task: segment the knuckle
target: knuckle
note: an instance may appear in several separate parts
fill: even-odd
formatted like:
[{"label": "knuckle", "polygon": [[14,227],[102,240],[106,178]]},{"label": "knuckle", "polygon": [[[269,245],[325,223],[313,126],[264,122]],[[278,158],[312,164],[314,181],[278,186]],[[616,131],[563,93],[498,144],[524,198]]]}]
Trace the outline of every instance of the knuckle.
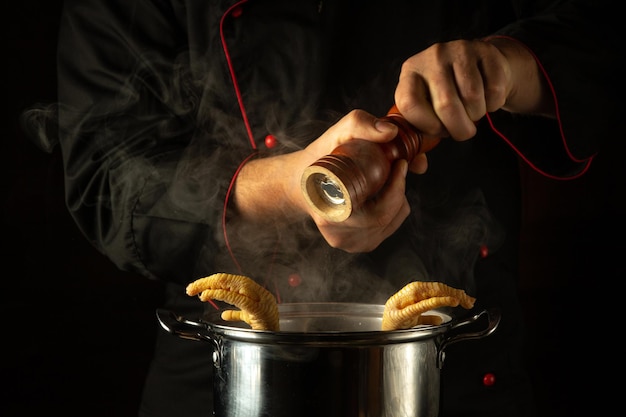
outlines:
[{"label": "knuckle", "polygon": [[487,86],[485,90],[485,98],[487,109],[487,111],[495,111],[504,106],[506,99],[506,89],[504,84],[498,83],[494,83]]},{"label": "knuckle", "polygon": [[365,122],[371,119],[373,117],[368,113],[361,109],[353,109],[343,118],[349,128],[352,129],[358,128],[360,126]]},{"label": "knuckle", "polygon": [[415,105],[413,98],[410,92],[406,90],[402,91],[397,91],[394,98],[395,99],[395,103],[397,107],[401,114],[405,114],[411,111]]}]

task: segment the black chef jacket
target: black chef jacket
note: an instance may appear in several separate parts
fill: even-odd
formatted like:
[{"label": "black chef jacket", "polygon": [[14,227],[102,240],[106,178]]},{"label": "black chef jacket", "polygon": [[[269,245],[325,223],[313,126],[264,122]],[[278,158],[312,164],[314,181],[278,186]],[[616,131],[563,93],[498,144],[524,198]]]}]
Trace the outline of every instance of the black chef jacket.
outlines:
[{"label": "black chef jacket", "polygon": [[[461,0],[372,2],[342,1],[70,0],[65,3],[59,42],[60,144],[64,158],[68,209],[87,238],[119,267],[168,283],[166,307],[184,315],[199,316],[207,305],[184,295],[184,286],[192,280],[217,272],[243,273],[267,285],[281,301],[352,301],[381,303],[402,285],[415,280],[443,281],[477,297],[477,308],[500,308],[503,321],[492,336],[449,346],[442,371],[441,416],[532,416],[532,396],[521,360],[523,327],[516,295],[520,198],[518,161],[554,177],[573,177],[584,172],[604,137],[603,127],[585,122],[608,117],[611,88],[600,88],[612,80],[604,70],[609,59],[601,42],[608,36],[599,16],[601,7],[580,2],[554,2],[559,7],[548,7],[540,1]],[[239,224],[230,207],[228,189],[240,166],[250,159],[303,148],[341,115],[357,107],[382,116],[392,104],[401,62],[435,42],[495,35],[512,37],[530,48],[544,69],[560,112],[557,121],[495,112],[479,122],[477,137],[465,142],[446,140],[429,153],[429,171],[423,175],[408,174],[407,193],[413,211],[400,230],[370,254],[349,254],[327,247],[310,222],[296,225],[277,224],[262,231]],[[211,359],[208,346],[160,332],[145,389],[141,416],[211,416]],[[496,375],[496,385],[482,384],[487,373]],[[263,142],[271,134],[279,144],[269,149]],[[295,273],[301,285],[289,285]]]}]

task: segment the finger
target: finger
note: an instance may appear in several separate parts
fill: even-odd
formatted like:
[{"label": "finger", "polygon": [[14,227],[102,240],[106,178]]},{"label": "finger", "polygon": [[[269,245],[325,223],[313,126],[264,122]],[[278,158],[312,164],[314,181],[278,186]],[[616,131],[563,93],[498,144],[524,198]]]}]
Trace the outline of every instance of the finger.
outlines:
[{"label": "finger", "polygon": [[405,160],[399,160],[394,163],[386,184],[376,197],[368,201],[370,207],[367,207],[368,213],[375,225],[382,228],[381,232],[386,238],[396,231],[409,214],[410,210],[406,196],[406,176],[408,169],[408,162]]},{"label": "finger", "polygon": [[362,139],[374,142],[386,142],[394,138],[398,134],[398,129],[395,124],[382,120],[371,114],[360,109],[356,109],[344,116],[336,126],[337,128],[338,140],[342,143],[354,139]]},{"label": "finger", "polygon": [[409,170],[414,173],[419,174],[423,174],[427,171],[428,167],[428,159],[426,153],[420,153],[410,162],[409,166]]},{"label": "finger", "polygon": [[452,137],[457,140],[469,139],[475,135],[475,126],[465,110],[465,106],[459,95],[453,70],[450,66],[441,66],[436,69],[431,69],[427,74],[423,75],[413,71],[409,65],[410,59],[403,68],[395,95],[396,104],[402,115],[413,125],[421,131],[432,136],[445,137]]},{"label": "finger", "polygon": [[[453,63],[453,70],[458,93],[468,118],[473,122],[479,120],[486,112],[485,97],[485,93],[483,81],[483,77],[477,64],[474,59],[463,59],[461,58]],[[470,132],[473,136],[475,133]],[[466,55],[462,55],[464,58]]]},{"label": "finger", "polygon": [[378,227],[369,227],[370,223],[368,216],[365,214],[362,207],[359,211],[352,213],[351,217],[345,221],[340,223],[317,223],[318,229],[328,244],[335,249],[340,249],[349,253],[363,253],[372,251],[388,236],[379,234],[381,229]]},{"label": "finger", "polygon": [[449,136],[444,126],[432,107],[430,92],[425,80],[419,73],[414,71],[409,65],[409,60],[403,67],[395,93],[394,97],[396,105],[401,114],[414,126],[420,131],[430,135],[444,137]]},{"label": "finger", "polygon": [[388,142],[398,135],[398,127],[391,123],[382,121],[377,117],[367,112],[358,109],[350,112],[330,127],[318,138],[307,146],[304,153],[308,165],[320,158],[333,152],[337,147],[354,139],[361,139],[373,142]]},{"label": "finger", "polygon": [[505,57],[494,45],[486,44],[486,47],[490,48],[490,54],[480,62],[485,92],[485,112],[492,112],[497,110],[504,106],[507,98],[507,86],[511,77],[510,72],[510,68]]},{"label": "finger", "polygon": [[318,227],[325,239],[332,247],[341,249],[350,253],[362,253],[372,251],[397,230],[408,216],[410,212],[410,207],[405,195],[405,179],[407,171],[407,162],[402,160],[394,164],[386,187],[374,198],[368,200],[357,210],[353,211],[350,217],[340,224],[331,224],[317,223]]},{"label": "finger", "polygon": [[473,122],[469,117],[464,104],[459,95],[456,79],[453,68],[447,67],[446,70],[432,75],[429,84],[429,90],[432,100],[432,105],[437,116],[451,137],[457,140],[467,140],[475,135],[475,126]]}]

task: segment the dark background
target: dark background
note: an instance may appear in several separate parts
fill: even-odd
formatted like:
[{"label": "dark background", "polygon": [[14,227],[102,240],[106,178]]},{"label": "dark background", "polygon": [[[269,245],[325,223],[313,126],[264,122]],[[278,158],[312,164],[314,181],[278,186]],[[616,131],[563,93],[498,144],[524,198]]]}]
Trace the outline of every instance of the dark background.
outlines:
[{"label": "dark background", "polygon": [[4,74],[2,97],[6,106],[2,121],[2,206],[2,278],[1,309],[3,330],[0,377],[3,383],[0,392],[0,416],[135,416],[144,375],[149,362],[155,332],[159,330],[154,311],[160,297],[159,286],[136,275],[120,272],[105,258],[89,245],[72,221],[64,205],[61,157],[58,147],[50,154],[41,151],[28,140],[20,128],[17,118],[23,109],[36,103],[51,103],[56,98],[55,50],[61,0],[26,0],[5,5],[3,14]]},{"label": "dark background", "polygon": [[[25,0],[4,6],[3,43],[4,63],[2,129],[2,231],[2,284],[1,303],[3,346],[0,362],[0,416],[135,416],[143,378],[148,366],[155,332],[159,330],[154,313],[160,298],[160,285],[135,275],[121,272],[87,243],[69,217],[64,204],[60,150],[48,154],[38,149],[24,136],[17,116],[30,105],[55,101],[55,52],[60,0]],[[521,295],[527,314],[529,333],[529,367],[536,385],[542,417],[596,415],[609,407],[616,356],[613,349],[614,325],[620,326],[620,317],[613,314],[623,301],[618,289],[626,274],[624,259],[625,208],[622,196],[626,183],[623,168],[624,134],[618,133],[605,153],[600,154],[587,177],[569,182],[555,182],[523,168],[524,200]]]}]

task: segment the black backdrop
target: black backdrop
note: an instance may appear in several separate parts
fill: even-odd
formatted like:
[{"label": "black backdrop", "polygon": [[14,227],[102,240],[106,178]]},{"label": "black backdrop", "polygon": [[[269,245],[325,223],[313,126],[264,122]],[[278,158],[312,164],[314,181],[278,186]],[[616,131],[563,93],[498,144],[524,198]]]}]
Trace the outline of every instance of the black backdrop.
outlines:
[{"label": "black backdrop", "polygon": [[4,388],[0,389],[0,416],[134,416],[151,352],[154,334],[158,330],[154,312],[160,296],[159,285],[134,275],[118,271],[111,263],[88,244],[70,218],[64,205],[61,157],[58,147],[50,154],[40,150],[27,139],[19,125],[18,116],[26,108],[36,103],[49,103],[55,100],[55,62],[56,34],[62,0],[23,0],[5,5],[3,13],[4,73],[2,99],[5,105],[2,117],[2,233],[2,288],[1,303],[3,344],[0,375]]},{"label": "black backdrop", "polygon": [[[28,105],[55,101],[55,39],[61,0],[24,0],[3,6],[4,77],[2,85],[2,183],[2,281],[0,330],[3,334],[0,375],[0,416],[135,416],[143,378],[149,362],[154,334],[159,330],[153,313],[160,299],[160,285],[132,274],[119,271],[85,241],[71,220],[64,206],[61,157],[57,148],[49,155],[30,143],[20,128],[17,117]],[[620,317],[612,314],[622,298],[615,288],[626,276],[623,264],[626,207],[621,196],[625,189],[623,166],[624,135],[618,133],[610,150],[600,155],[586,178],[564,183],[547,180],[523,167],[524,203],[521,294],[529,325],[529,366],[535,381],[542,417],[597,415],[606,408],[614,392],[608,379],[617,357],[611,327],[620,325]]]}]

